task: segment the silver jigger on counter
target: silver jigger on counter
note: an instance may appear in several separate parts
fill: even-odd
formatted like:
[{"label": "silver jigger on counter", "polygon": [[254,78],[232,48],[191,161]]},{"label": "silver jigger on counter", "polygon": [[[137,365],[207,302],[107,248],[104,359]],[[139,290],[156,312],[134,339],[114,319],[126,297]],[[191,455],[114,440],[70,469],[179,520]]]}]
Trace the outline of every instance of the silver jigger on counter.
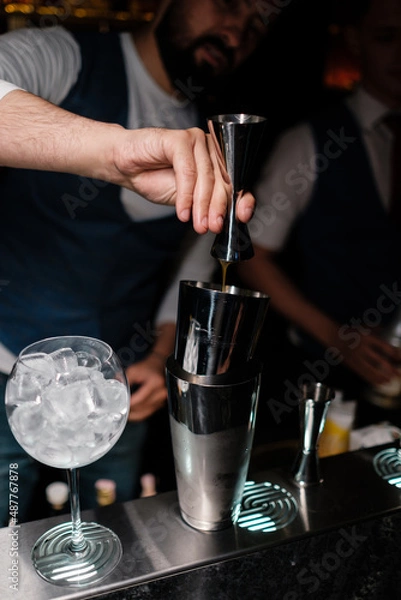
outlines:
[{"label": "silver jigger on counter", "polygon": [[300,448],[292,470],[294,479],[297,484],[303,487],[307,487],[321,483],[320,470],[318,452],[318,444],[319,438],[324,428],[327,413],[330,402],[334,397],[334,390],[319,382],[316,383],[304,384],[300,390],[301,394],[299,407],[300,415],[300,427],[301,437]]},{"label": "silver jigger on counter", "polygon": [[241,501],[248,470],[253,439],[261,375],[261,366],[254,356],[270,298],[261,293],[228,286],[222,291],[221,287],[206,283],[181,280],[178,307],[175,352],[167,361],[166,370],[170,422],[179,504],[183,520],[193,527],[202,531],[216,531],[233,525],[239,516]]},{"label": "silver jigger on counter", "polygon": [[223,262],[231,263],[249,259],[253,257],[253,247],[246,224],[238,221],[236,217],[236,204],[248,187],[249,174],[253,166],[260,143],[266,121],[264,117],[239,113],[241,114],[225,114],[212,116],[208,120],[208,127],[219,157],[229,176],[233,187],[232,194],[222,232],[216,236],[211,252],[213,257]]}]

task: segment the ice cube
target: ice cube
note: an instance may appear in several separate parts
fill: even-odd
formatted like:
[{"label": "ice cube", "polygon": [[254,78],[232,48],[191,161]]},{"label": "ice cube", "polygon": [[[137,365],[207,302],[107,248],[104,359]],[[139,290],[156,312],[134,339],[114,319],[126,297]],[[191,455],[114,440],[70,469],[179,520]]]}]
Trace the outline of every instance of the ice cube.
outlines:
[{"label": "ice cube", "polygon": [[101,370],[101,361],[95,356],[87,352],[83,351],[78,351],[76,354],[79,366],[81,366],[99,371]]},{"label": "ice cube", "polygon": [[95,404],[92,396],[93,392],[92,384],[89,379],[87,382],[77,381],[63,385],[51,386],[47,391],[46,396],[46,400],[57,417],[58,422],[62,421],[66,424],[84,422],[95,409]]},{"label": "ice cube", "polygon": [[47,422],[43,415],[42,406],[34,402],[25,402],[14,409],[9,418],[10,425],[16,436],[21,442],[23,446],[32,446],[40,440],[46,426]]},{"label": "ice cube", "polygon": [[48,354],[42,353],[33,353],[22,356],[19,361],[18,368],[20,372],[32,372],[39,373],[45,375],[50,379],[54,378],[56,374],[55,366],[52,359]]},{"label": "ice cube", "polygon": [[105,380],[104,377],[103,373],[99,372],[101,371],[93,370],[94,369],[90,370],[90,377],[93,382],[98,385],[103,384]]},{"label": "ice cube", "polygon": [[94,459],[92,457],[94,448],[86,446],[79,446],[71,449],[73,457],[73,465],[76,467],[81,467],[93,462]]},{"label": "ice cube", "polygon": [[96,436],[88,419],[82,423],[76,423],[75,426],[63,428],[60,438],[70,450],[73,456],[73,462],[75,466],[82,466],[91,461],[91,455],[97,443]]},{"label": "ice cube", "polygon": [[9,405],[18,405],[26,402],[37,403],[41,402],[41,396],[43,385],[38,379],[32,377],[31,373],[28,374],[24,373],[20,374],[17,370],[7,381],[6,404]]},{"label": "ice cube", "polygon": [[124,384],[116,380],[104,380],[99,386],[96,381],[94,384],[94,395],[97,409],[110,413],[115,413],[126,414],[128,410],[128,390]]},{"label": "ice cube", "polygon": [[61,385],[65,385],[77,382],[90,384],[91,380],[91,375],[92,371],[86,367],[80,366],[75,367],[71,372],[61,374],[58,379],[58,383]]},{"label": "ice cube", "polygon": [[116,432],[116,425],[114,421],[113,415],[108,413],[98,412],[94,412],[90,418],[90,422],[92,429],[94,433],[97,437],[97,441],[103,441],[104,436],[107,438]]},{"label": "ice cube", "polygon": [[49,354],[49,356],[53,359],[55,368],[58,373],[69,373],[78,366],[78,360],[76,355],[74,351],[70,348],[61,348]]},{"label": "ice cube", "polygon": [[37,460],[43,463],[56,468],[70,468],[74,466],[73,461],[72,451],[68,448],[63,440],[54,437],[49,439],[42,439],[35,447],[34,452],[31,453]]},{"label": "ice cube", "polygon": [[67,445],[73,450],[81,446],[88,447],[94,447],[96,443],[96,437],[90,422],[89,419],[83,422],[83,423],[71,428],[67,428],[63,431],[63,435],[66,435],[65,440]]},{"label": "ice cube", "polygon": [[56,378],[56,370],[53,361],[49,355],[42,353],[36,353],[20,357],[16,371],[16,378],[20,379],[20,389],[22,390],[23,386],[33,387],[36,386],[43,388]]}]

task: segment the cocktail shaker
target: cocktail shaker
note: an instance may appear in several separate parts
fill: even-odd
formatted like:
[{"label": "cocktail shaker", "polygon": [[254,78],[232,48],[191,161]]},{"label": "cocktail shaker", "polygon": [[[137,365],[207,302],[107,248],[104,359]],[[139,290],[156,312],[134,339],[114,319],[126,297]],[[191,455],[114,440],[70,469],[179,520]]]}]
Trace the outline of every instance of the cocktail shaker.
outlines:
[{"label": "cocktail shaker", "polygon": [[171,356],[167,363],[167,383],[169,396],[170,424],[173,446],[177,486],[181,515],[185,522],[197,529],[204,531],[214,531],[231,526],[238,519],[253,441],[255,420],[260,383],[260,366],[256,363],[249,363],[235,374],[213,376],[188,374],[180,368]]},{"label": "cocktail shaker", "polygon": [[235,286],[220,286],[216,284],[193,281],[180,281],[176,337],[174,355],[176,361],[186,372],[199,375],[215,375],[241,369],[243,365],[254,357],[265,318],[269,300],[268,296],[259,292],[240,288]]},{"label": "cocktail shaker", "polygon": [[174,354],[168,359],[166,369],[170,422],[179,504],[183,520],[193,527],[202,531],[214,531],[233,525],[238,518],[243,491],[247,475],[253,439],[261,375],[261,367],[256,357],[257,344],[270,299],[263,294],[234,287],[222,287],[202,282],[182,281],[180,285],[175,348]]}]

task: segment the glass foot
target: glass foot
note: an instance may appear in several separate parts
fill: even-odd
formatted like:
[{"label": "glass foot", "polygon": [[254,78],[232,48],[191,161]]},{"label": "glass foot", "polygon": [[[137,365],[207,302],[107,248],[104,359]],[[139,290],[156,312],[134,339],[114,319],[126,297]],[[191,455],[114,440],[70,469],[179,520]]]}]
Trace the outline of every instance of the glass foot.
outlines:
[{"label": "glass foot", "polygon": [[373,461],[375,472],[390,484],[400,488],[401,486],[401,450],[397,448],[389,448],[383,450],[376,454]]},{"label": "glass foot", "polygon": [[107,528],[95,523],[82,523],[82,531],[86,541],[86,548],[80,552],[72,552],[70,548],[71,536],[71,521],[56,526],[44,533],[36,542],[32,551],[32,560],[37,573],[47,581],[58,585],[74,587],[81,587],[92,584],[104,578],[116,567],[122,555],[122,548],[120,540],[114,532]]}]

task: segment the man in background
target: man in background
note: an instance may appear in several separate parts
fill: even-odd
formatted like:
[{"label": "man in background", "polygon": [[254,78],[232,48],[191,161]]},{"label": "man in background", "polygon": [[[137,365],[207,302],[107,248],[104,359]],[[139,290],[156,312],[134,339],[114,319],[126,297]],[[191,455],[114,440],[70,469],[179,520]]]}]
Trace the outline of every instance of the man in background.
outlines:
[{"label": "man in background", "polygon": [[[401,4],[396,0],[354,0],[347,4],[348,23],[345,30],[348,45],[359,65],[361,78],[356,90],[345,99],[283,134],[264,166],[255,189],[257,209],[250,227],[256,256],[248,263],[239,265],[239,275],[244,283],[270,295],[272,306],[288,326],[289,341],[266,339],[268,354],[266,361],[265,392],[262,396],[264,419],[259,421],[260,427],[271,427],[274,436],[281,438],[298,437],[298,413],[296,409],[296,392],[302,383],[321,381],[343,391],[345,398],[362,398],[366,386],[386,385],[394,378],[399,377],[400,351],[380,337],[380,332],[397,312],[399,305],[401,237],[393,206],[391,165],[396,139],[389,117],[401,117]],[[360,423],[366,422],[368,406],[359,402]]]}]

